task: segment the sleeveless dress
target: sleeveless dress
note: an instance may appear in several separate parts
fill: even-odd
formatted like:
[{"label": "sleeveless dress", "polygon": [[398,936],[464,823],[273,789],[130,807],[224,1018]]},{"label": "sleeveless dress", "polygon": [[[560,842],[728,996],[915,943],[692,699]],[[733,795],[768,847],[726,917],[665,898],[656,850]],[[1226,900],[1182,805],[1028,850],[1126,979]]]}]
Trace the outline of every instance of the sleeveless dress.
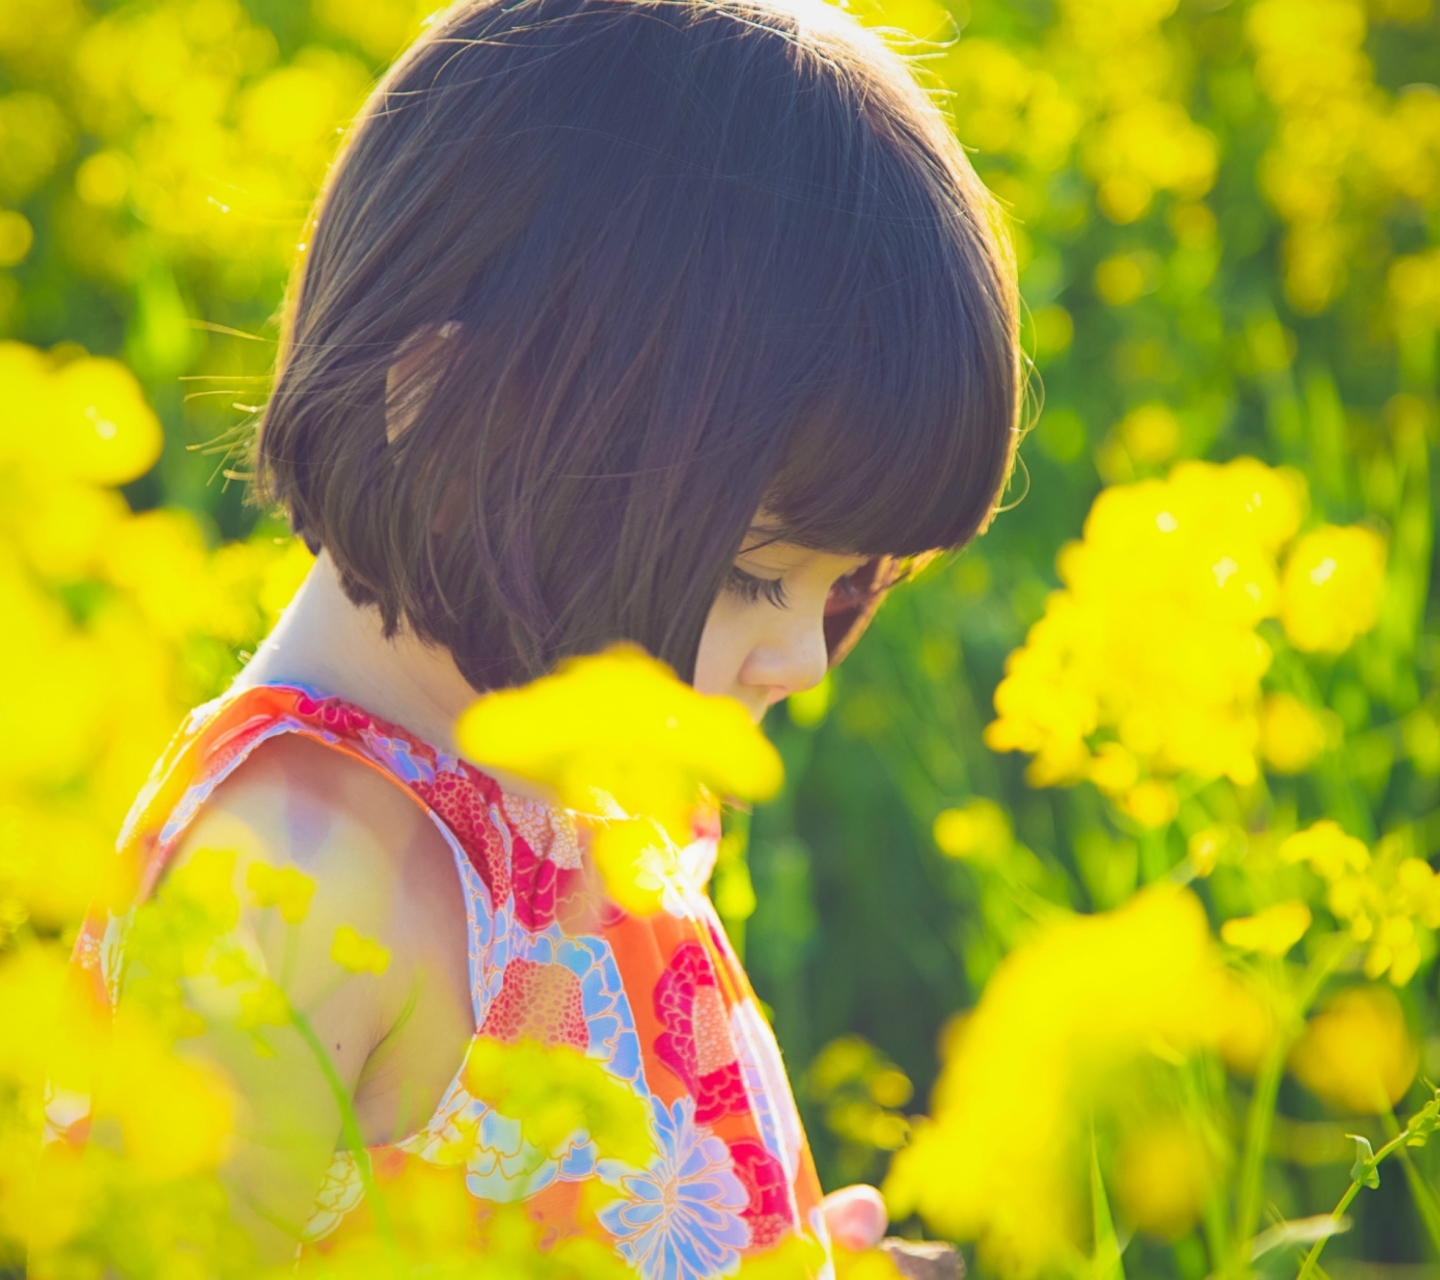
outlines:
[{"label": "sleeveless dress", "polygon": [[[120,855],[134,860],[139,902],[153,891],[177,842],[215,788],[263,741],[294,732],[351,756],[404,790],[428,814],[452,851],[465,902],[475,1037],[572,1045],[599,1063],[645,1102],[656,1156],[648,1168],[603,1169],[583,1131],[560,1154],[539,1152],[521,1139],[518,1125],[469,1093],[462,1063],[427,1124],[403,1140],[368,1148],[377,1187],[416,1172],[459,1179],[482,1216],[487,1205],[521,1203],[549,1241],[596,1232],[645,1280],[691,1280],[733,1272],[741,1261],[807,1238],[805,1273],[832,1275],[817,1178],[776,1043],[703,887],[716,857],[715,833],[703,836],[681,853],[682,873],[653,917],[633,917],[605,898],[566,812],[510,793],[477,768],[336,697],[296,685],[271,683],[234,691],[192,711],[137,798],[119,838]],[[342,1150],[325,1178],[298,1252],[328,1251],[368,1224],[355,1154]],[[83,925],[72,962],[95,995],[111,1007],[118,995],[127,917],[96,912]],[[50,1138],[83,1143],[88,1117],[73,1099],[49,1116]],[[578,1213],[586,1185],[605,1177],[612,1197],[589,1219]]]}]

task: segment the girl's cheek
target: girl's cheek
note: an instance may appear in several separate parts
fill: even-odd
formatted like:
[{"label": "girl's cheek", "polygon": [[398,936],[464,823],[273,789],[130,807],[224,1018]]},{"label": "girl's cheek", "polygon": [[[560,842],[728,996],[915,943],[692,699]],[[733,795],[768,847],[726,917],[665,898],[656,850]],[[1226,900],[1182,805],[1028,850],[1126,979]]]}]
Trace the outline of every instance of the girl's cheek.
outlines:
[{"label": "girl's cheek", "polygon": [[737,695],[740,672],[748,652],[743,616],[744,610],[722,596],[712,607],[702,634],[695,667],[694,686],[699,693]]}]

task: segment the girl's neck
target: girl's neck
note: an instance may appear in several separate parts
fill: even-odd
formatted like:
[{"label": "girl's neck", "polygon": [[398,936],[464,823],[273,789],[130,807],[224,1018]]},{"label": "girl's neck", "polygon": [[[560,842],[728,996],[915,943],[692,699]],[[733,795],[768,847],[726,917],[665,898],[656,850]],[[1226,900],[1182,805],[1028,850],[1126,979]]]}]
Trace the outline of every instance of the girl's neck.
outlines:
[{"label": "girl's neck", "polygon": [[458,716],[477,696],[445,649],[423,643],[406,628],[387,640],[378,609],[354,604],[345,594],[333,561],[324,550],[277,624],[233,683],[236,689],[260,684],[295,683],[313,687],[351,702],[446,751],[455,751],[453,727]]}]

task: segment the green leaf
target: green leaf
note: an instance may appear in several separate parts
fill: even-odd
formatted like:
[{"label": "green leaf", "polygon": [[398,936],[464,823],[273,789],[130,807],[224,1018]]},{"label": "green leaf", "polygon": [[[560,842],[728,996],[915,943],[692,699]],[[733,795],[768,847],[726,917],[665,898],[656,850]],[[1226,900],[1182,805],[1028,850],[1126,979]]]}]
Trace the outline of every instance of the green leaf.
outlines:
[{"label": "green leaf", "polygon": [[1440,1090],[1431,1085],[1433,1097],[1424,1107],[1411,1118],[1407,1126],[1408,1136],[1405,1145],[1413,1147],[1423,1147],[1428,1139],[1440,1126]]},{"label": "green leaf", "polygon": [[1094,1250],[1091,1273],[1094,1280],[1126,1280],[1121,1255],[1123,1250],[1117,1238],[1100,1168],[1092,1124],[1091,1137],[1091,1180]]},{"label": "green leaf", "polygon": [[1348,1134],[1357,1144],[1357,1152],[1356,1159],[1350,1171],[1351,1180],[1371,1189],[1379,1188],[1380,1180],[1373,1149],[1368,1139],[1360,1135]]}]

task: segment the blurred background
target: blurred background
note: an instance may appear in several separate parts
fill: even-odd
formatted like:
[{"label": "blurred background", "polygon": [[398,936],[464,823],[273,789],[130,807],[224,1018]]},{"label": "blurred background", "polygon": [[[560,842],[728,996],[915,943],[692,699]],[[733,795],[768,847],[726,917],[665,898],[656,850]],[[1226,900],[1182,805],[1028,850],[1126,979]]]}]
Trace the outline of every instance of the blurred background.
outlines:
[{"label": "blurred background", "polygon": [[[1440,14],[1425,0],[854,0],[849,6],[911,56],[1012,219],[1035,376],[1030,431],[1007,510],[978,544],[892,596],[859,649],[824,687],[771,714],[790,775],[784,797],[734,824],[716,876],[715,899],[774,1018],[827,1186],[881,1178],[937,1076],[937,1040],[952,1014],[970,1007],[1026,922],[1013,888],[1085,911],[1113,907],[1175,858],[1107,805],[1095,786],[1030,787],[1021,755],[992,753],[981,741],[1004,665],[1058,584],[1054,561],[1103,487],[1164,475],[1177,459],[1252,456],[1304,472],[1313,509],[1337,524],[1368,520],[1390,543],[1386,609],[1373,638],[1324,666],[1324,696],[1339,726],[1328,783],[1274,768],[1269,799],[1292,812],[1348,807],[1372,839],[1403,824],[1426,859],[1440,846],[1440,717],[1433,610],[1428,610],[1440,256]],[[244,436],[267,392],[279,307],[306,213],[345,124],[390,58],[418,31],[434,0],[0,0],[0,338],[0,672],[0,936],[66,937],[91,877],[55,874],[56,849],[75,867],[101,867],[125,808],[186,708],[220,692],[303,576],[309,559],[274,518],[246,504]],[[1346,1185],[1349,1154],[1327,1112],[1297,1090],[1280,1104],[1301,1126],[1281,1196],[1331,1205]],[[1422,1263],[1430,1254],[1398,1177],[1358,1204],[1357,1230],[1332,1246],[1335,1262]],[[1425,1071],[1440,1076],[1431,948],[1403,997]],[[54,405],[93,402],[99,387],[113,409],[85,436]],[[1186,1275],[1185,1254],[1138,1246],[1131,1268]],[[1010,890],[976,869],[976,855],[1010,856]],[[950,809],[961,813],[941,851],[934,822]]]}]

